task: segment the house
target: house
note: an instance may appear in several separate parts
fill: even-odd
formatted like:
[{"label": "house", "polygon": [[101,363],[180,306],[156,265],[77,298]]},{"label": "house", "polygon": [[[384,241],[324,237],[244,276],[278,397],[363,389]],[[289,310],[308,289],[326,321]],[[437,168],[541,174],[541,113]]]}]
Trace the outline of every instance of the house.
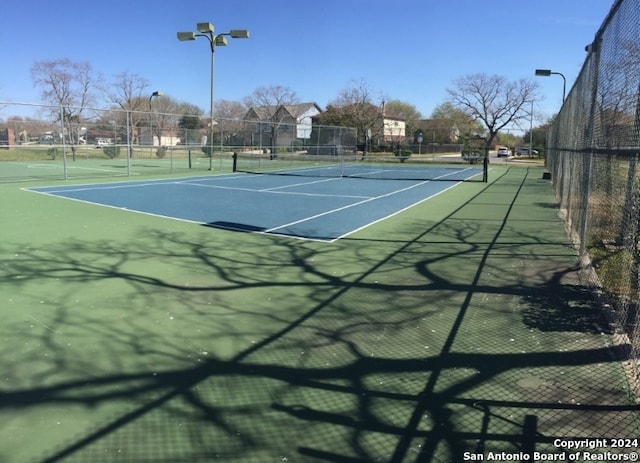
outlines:
[{"label": "house", "polygon": [[5,128],[0,130],[0,147],[5,148],[12,148],[15,144],[15,134],[13,128]]},{"label": "house", "polygon": [[243,118],[247,124],[247,131],[250,132],[251,144],[267,144],[271,146],[291,146],[296,139],[303,144],[311,137],[312,125],[312,118],[321,112],[320,107],[314,102],[295,104],[286,104],[274,106],[251,107]]},{"label": "house", "polygon": [[382,118],[383,122],[382,137],[383,141],[387,143],[401,143],[405,140],[406,134],[406,120],[404,117],[388,112],[383,109]]},{"label": "house", "polygon": [[161,127],[155,126],[151,128],[146,127],[136,130],[137,140],[139,145],[148,146],[175,146],[181,143],[180,131],[176,128],[172,127]]},{"label": "house", "polygon": [[[390,146],[404,143],[406,138],[407,122],[404,117],[386,110],[384,105],[380,106],[369,103],[354,103],[338,106],[329,106],[326,111],[315,118],[314,123],[318,125],[351,127],[356,130],[357,145],[359,150],[371,149],[380,150],[388,150]],[[326,135],[318,137],[314,142],[322,144],[327,142]]]}]

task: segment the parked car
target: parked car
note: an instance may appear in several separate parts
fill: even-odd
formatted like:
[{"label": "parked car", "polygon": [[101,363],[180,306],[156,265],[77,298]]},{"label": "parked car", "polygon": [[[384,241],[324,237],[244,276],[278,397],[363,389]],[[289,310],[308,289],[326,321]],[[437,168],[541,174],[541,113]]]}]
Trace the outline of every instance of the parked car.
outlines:
[{"label": "parked car", "polygon": [[108,146],[112,144],[110,139],[97,139],[95,147],[98,148],[102,148],[106,146]]},{"label": "parked car", "polygon": [[497,152],[497,157],[507,157],[511,154],[509,148],[505,147],[500,147]]},{"label": "parked car", "polygon": [[538,155],[538,151],[534,149],[533,148],[530,152],[529,148],[518,148],[516,151],[516,155],[519,156],[523,155],[532,156],[536,156]]}]

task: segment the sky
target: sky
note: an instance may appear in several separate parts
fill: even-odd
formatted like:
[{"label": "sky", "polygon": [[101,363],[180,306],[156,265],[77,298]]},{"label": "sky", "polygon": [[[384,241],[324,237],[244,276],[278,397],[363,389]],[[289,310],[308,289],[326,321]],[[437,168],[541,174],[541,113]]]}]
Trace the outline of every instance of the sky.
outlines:
[{"label": "sky", "polygon": [[[567,81],[567,95],[586,57],[584,47],[592,41],[615,0],[324,0],[318,3],[305,0],[113,0],[101,2],[25,0],[5,3],[0,18],[0,50],[4,59],[0,68],[0,102],[42,103],[41,90],[32,85],[31,68],[35,62],[67,58],[75,62],[87,62],[108,81],[123,71],[149,80],[149,92],[160,91],[178,101],[190,102],[208,112],[210,93],[210,51],[207,39],[185,42],[177,41],[177,31],[196,31],[196,22],[211,22],[219,33],[235,29],[249,29],[250,39],[229,39],[229,46],[215,48],[215,99],[240,101],[259,87],[281,85],[294,91],[301,102],[316,102],[322,109],[356,81],[367,82],[379,100],[399,100],[413,105],[426,118],[447,99],[447,91],[459,77],[474,73],[498,74],[510,80],[529,78],[539,82],[541,99],[534,104],[541,123],[558,111],[562,102],[562,77],[535,77],[537,67],[563,73]],[[6,106],[0,113],[0,119],[10,115]]]}]

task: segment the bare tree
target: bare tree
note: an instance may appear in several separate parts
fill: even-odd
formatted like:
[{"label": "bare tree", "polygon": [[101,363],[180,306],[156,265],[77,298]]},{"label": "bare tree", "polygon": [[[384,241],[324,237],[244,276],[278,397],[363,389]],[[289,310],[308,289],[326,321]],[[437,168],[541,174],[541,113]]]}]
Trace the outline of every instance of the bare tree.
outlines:
[{"label": "bare tree", "polygon": [[244,125],[243,118],[247,111],[246,106],[240,102],[221,99],[217,103],[215,109],[215,116],[217,120],[217,130],[224,144],[230,145],[237,141],[238,134],[242,132]]},{"label": "bare tree", "polygon": [[148,109],[144,106],[148,104],[148,100],[150,96],[148,89],[151,83],[146,79],[138,75],[125,72],[114,75],[113,82],[108,93],[108,97],[111,102],[117,105],[122,109],[135,111]]},{"label": "bare tree", "polygon": [[201,110],[192,104],[175,100],[169,96],[164,96],[153,99],[153,110],[150,109],[150,115],[153,120],[152,134],[151,136],[152,144],[154,136],[157,137],[160,148],[159,148],[162,153],[163,137],[178,127],[181,119],[180,115],[189,114],[202,114]]},{"label": "bare tree", "polygon": [[90,104],[94,103],[95,93],[100,83],[100,78],[94,74],[92,67],[88,62],[72,62],[67,58],[55,60],[45,61],[36,61],[31,68],[31,74],[34,85],[41,88],[43,100],[47,101],[56,108],[51,111],[56,115],[58,120],[62,119],[66,133],[61,134],[71,145],[73,160],[75,161],[77,144],[80,140],[79,130],[82,119],[82,113]]},{"label": "bare tree", "polygon": [[245,105],[239,102],[221,99],[217,101],[214,113],[216,118],[233,119],[241,119],[246,113],[247,109]]},{"label": "bare tree", "polygon": [[471,117],[466,113],[458,108],[456,108],[449,102],[445,102],[435,107],[430,117],[434,120],[439,120],[445,122],[442,125],[446,126],[447,136],[447,143],[455,141],[451,139],[452,127],[455,128],[455,132],[460,136],[467,137],[479,135],[484,132],[484,127],[479,121]]},{"label": "bare tree", "polygon": [[447,89],[452,107],[460,110],[473,119],[482,123],[487,130],[486,139],[486,146],[488,150],[499,131],[512,123],[517,123],[529,117],[530,113],[528,106],[531,102],[539,98],[537,93],[539,86],[535,81],[528,79],[522,79],[512,82],[501,76],[479,73],[465,76],[454,81],[453,87]]},{"label": "bare tree", "polygon": [[[130,120],[128,126],[132,129],[129,135],[132,144],[138,143],[136,137],[139,132],[140,128],[146,124],[150,125],[151,119],[151,96],[149,92],[150,82],[146,79],[140,76],[126,72],[122,72],[114,76],[114,79],[107,94],[108,100],[123,110],[129,113]],[[123,126],[126,125],[125,121],[121,121]],[[150,115],[145,117],[145,113]],[[139,130],[133,130],[134,127]]]},{"label": "bare tree", "polygon": [[278,85],[274,86],[264,87],[259,87],[249,96],[245,98],[245,105],[249,107],[255,107],[268,108],[274,115],[280,105],[297,104],[299,100],[295,92],[291,88]]},{"label": "bare tree", "polygon": [[383,122],[381,108],[385,98],[380,94],[376,96],[375,91],[371,85],[363,79],[350,81],[350,86],[340,91],[337,98],[330,103],[331,107],[339,109],[343,119],[349,126],[356,127],[358,142],[363,145],[363,156],[366,155],[369,141],[371,134],[383,133]]},{"label": "bare tree", "polygon": [[298,104],[299,100],[296,94],[291,88],[278,85],[274,86],[256,88],[253,93],[244,99],[245,106],[249,108],[249,116],[253,115],[258,120],[268,124],[270,133],[272,154],[276,154],[277,138],[278,128],[279,128],[287,114],[279,109],[284,105]]}]

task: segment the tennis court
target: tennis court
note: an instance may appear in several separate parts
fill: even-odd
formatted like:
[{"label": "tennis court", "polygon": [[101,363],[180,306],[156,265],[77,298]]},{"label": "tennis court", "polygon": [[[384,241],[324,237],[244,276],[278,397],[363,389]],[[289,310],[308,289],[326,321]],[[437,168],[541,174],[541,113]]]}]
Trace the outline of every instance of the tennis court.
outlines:
[{"label": "tennis court", "polygon": [[32,188],[32,191],[132,211],[186,221],[226,229],[283,235],[312,240],[332,241],[351,234],[441,193],[463,181],[482,176],[482,168],[466,165],[439,167],[372,167],[333,165],[289,167],[285,169],[279,163],[268,163],[278,167],[269,175],[241,173],[213,176],[201,176],[178,179]]},{"label": "tennis court", "polygon": [[[635,438],[638,434],[638,411],[624,370],[629,348],[603,321],[601,308],[577,275],[575,248],[568,238],[543,167],[493,165],[489,183],[413,180],[380,180],[243,173],[90,184],[0,183],[2,236],[0,243],[0,363],[0,461],[45,463],[182,462],[196,463],[329,462],[450,463],[492,452],[533,455],[534,450],[552,456],[575,455],[553,444],[556,439]],[[331,212],[342,207],[365,219],[339,229],[330,224],[348,220]],[[259,233],[236,233],[216,226],[230,226]],[[304,218],[307,229],[286,224]],[[279,209],[303,207],[313,209],[304,213]],[[308,219],[326,212],[326,223]]]}]

